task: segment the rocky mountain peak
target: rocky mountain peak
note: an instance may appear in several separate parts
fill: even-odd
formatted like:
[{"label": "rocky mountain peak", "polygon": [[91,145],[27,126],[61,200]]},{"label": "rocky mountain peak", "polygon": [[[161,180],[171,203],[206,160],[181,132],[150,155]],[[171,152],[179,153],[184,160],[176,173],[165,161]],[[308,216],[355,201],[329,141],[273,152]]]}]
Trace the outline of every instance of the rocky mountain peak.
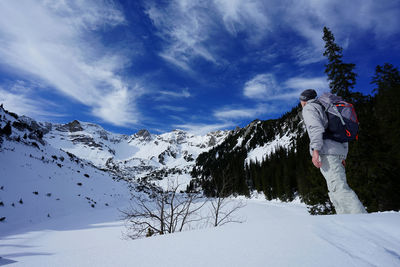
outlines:
[{"label": "rocky mountain peak", "polygon": [[60,126],[56,128],[56,130],[64,132],[75,132],[82,131],[83,129],[83,128],[79,121],[75,120],[73,121],[68,123]]},{"label": "rocky mountain peak", "polygon": [[135,137],[136,137],[143,141],[150,141],[152,139],[151,136],[150,132],[149,131],[145,129],[142,129],[138,131],[135,135]]}]

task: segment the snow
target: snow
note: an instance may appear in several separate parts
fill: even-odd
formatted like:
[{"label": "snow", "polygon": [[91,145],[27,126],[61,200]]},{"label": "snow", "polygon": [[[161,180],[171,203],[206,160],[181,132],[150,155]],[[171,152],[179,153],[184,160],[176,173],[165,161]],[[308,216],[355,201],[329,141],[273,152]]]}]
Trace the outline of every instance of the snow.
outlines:
[{"label": "snow", "polygon": [[[52,130],[43,137],[51,146],[71,153],[82,159],[89,161],[98,167],[107,169],[106,163],[111,159],[113,164],[119,167],[122,172],[123,176],[139,179],[150,176],[158,171],[178,168],[187,174],[192,169],[199,154],[207,151],[214,145],[221,143],[229,133],[228,131],[219,131],[202,136],[197,136],[181,130],[174,130],[170,132],[159,135],[153,135],[143,129],[140,134],[136,134],[129,136],[108,132],[99,126],[95,124],[83,122],[74,122],[79,124],[81,131],[70,132],[65,125],[53,125]],[[190,180],[187,175],[179,176],[179,180],[187,183],[181,187],[186,187]],[[168,174],[168,178],[175,177]],[[166,183],[157,183],[162,186]]]},{"label": "snow", "polygon": [[172,188],[175,186],[177,186],[177,190],[180,191],[184,191],[186,190],[186,186],[189,184],[192,179],[191,175],[187,173],[182,173],[184,174],[175,175],[171,176],[171,174],[168,178],[156,181],[155,184],[161,187],[162,188]]},{"label": "snow", "polygon": [[95,209],[100,209],[108,207],[117,207],[129,199],[129,191],[127,186],[123,181],[117,182],[107,173],[95,168],[88,162],[82,160],[72,159],[64,152],[48,146],[42,146],[40,150],[32,146],[28,146],[22,143],[6,141],[2,146],[0,150],[0,200],[3,204],[0,208],[0,217],[5,217],[4,221],[0,223],[0,235],[25,227],[47,221],[73,213],[89,214]]},{"label": "snow", "polygon": [[[232,198],[233,204],[243,200],[246,204],[236,216],[244,219],[242,223],[233,223],[215,228],[204,222],[189,225],[192,230],[168,235],[133,240],[125,238],[126,229],[119,210],[129,206],[130,194],[127,184],[123,181],[118,181],[109,173],[96,168],[93,164],[102,164],[110,157],[129,167],[141,164],[147,164],[159,169],[177,167],[188,170],[194,163],[183,160],[185,153],[192,154],[194,159],[202,152],[211,148],[207,145],[213,137],[216,145],[223,140],[227,133],[219,132],[214,135],[194,136],[178,130],[162,135],[153,135],[148,140],[109,133],[94,124],[82,123],[84,131],[70,133],[53,130],[44,137],[51,144],[40,144],[40,149],[25,143],[11,141],[5,138],[0,151],[0,218],[6,217],[0,224],[0,265],[23,266],[172,266],[321,266],[400,266],[400,212],[391,212],[351,215],[310,216],[306,207],[299,199],[291,203],[284,203],[277,201],[266,201],[262,193],[252,192],[252,199]],[[260,160],[278,145],[283,146],[290,145],[291,136],[285,136],[251,151],[247,160]],[[169,182],[179,183],[183,187],[192,179],[186,170],[182,174],[172,173],[165,179],[156,182],[164,188],[169,186]],[[73,143],[73,135],[89,137],[102,147],[90,147],[81,142]],[[158,154],[166,152],[165,165],[158,162]],[[83,158],[71,158],[65,151],[72,151]],[[12,137],[24,134],[13,129]],[[5,113],[6,119],[13,121],[12,117]],[[176,157],[167,154],[174,151]],[[115,155],[107,149],[115,150]],[[0,119],[2,127],[6,124]]]},{"label": "snow", "polygon": [[237,143],[233,149],[233,150],[237,148],[237,147],[241,147],[244,139],[242,136],[240,136],[237,141]]},{"label": "snow", "polygon": [[258,146],[248,152],[247,157],[245,161],[245,164],[250,164],[250,162],[261,162],[265,160],[267,156],[268,156],[272,153],[279,147],[289,148],[291,144],[291,139],[296,135],[293,133],[286,133],[285,135],[281,136],[277,135],[273,141],[267,143],[262,146]]},{"label": "snow", "polygon": [[32,229],[25,229],[11,235],[3,234],[0,238],[0,264],[13,262],[10,266],[189,266],[388,266],[400,266],[400,213],[390,212],[355,215],[310,216],[302,203],[282,203],[275,201],[268,202],[262,199],[245,199],[246,205],[239,213],[247,220],[240,224],[228,224],[222,227],[199,229],[162,236],[133,240],[123,238],[124,224],[118,220],[118,212],[112,208],[94,211],[90,217],[78,213],[35,225]]}]

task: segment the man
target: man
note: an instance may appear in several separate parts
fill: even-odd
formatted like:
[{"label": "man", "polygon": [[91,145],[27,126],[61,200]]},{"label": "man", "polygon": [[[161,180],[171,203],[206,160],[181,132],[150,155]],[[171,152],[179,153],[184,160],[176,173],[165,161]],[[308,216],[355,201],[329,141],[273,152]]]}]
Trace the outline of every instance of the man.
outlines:
[{"label": "man", "polygon": [[300,94],[300,101],[303,108],[302,115],[310,140],[310,152],[312,156],[312,162],[315,167],[319,168],[321,172],[326,180],[328,188],[328,195],[336,210],[337,214],[358,213],[366,213],[365,209],[355,193],[347,184],[345,170],[345,161],[348,151],[348,143],[341,143],[328,139],[323,139],[323,134],[328,125],[328,118],[323,108],[316,99],[317,95],[316,91],[312,89],[307,89]]}]

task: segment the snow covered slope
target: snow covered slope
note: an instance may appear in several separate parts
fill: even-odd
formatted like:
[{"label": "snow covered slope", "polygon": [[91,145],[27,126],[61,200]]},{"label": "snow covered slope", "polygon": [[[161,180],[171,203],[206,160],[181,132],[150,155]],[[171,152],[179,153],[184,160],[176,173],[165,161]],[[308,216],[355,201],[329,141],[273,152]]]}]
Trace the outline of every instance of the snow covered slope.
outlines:
[{"label": "snow covered slope", "polygon": [[31,147],[18,143],[6,143],[0,150],[0,189],[0,200],[2,204],[0,216],[5,218],[0,227],[0,234],[4,234],[10,230],[39,222],[81,211],[89,212],[93,209],[108,207],[118,207],[119,203],[127,200],[129,196],[128,187],[124,181],[116,182],[109,174],[94,167],[89,163],[70,156],[64,152],[46,147],[43,152],[35,147]]},{"label": "snow covered slope", "polygon": [[[129,190],[126,182],[117,180],[111,173],[99,169],[90,162],[78,158],[74,155],[48,145],[42,138],[43,132],[47,129],[45,124],[39,124],[24,117],[19,117],[15,114],[7,113],[0,107],[0,130],[8,132],[0,135],[0,235],[4,235],[16,230],[44,221],[48,221],[75,213],[82,213],[89,216],[94,209],[115,209],[122,204],[126,205],[129,195]],[[12,126],[7,130],[7,124]]]},{"label": "snow covered slope", "polygon": [[249,164],[252,162],[262,162],[270,155],[275,152],[277,148],[282,148],[282,147],[287,149],[291,147],[293,144],[292,145],[292,140],[296,135],[296,133],[292,133],[288,132],[289,133],[286,133],[282,136],[277,135],[273,140],[268,142],[263,145],[262,146],[258,145],[254,148],[250,149],[247,154],[247,157],[245,161],[245,164]]},{"label": "snow covered slope", "polygon": [[152,135],[144,129],[131,136],[109,133],[98,125],[74,121],[64,125],[37,122],[33,119],[8,112],[0,106],[0,234],[41,222],[58,218],[74,213],[90,214],[94,209],[115,209],[126,204],[131,195],[129,189],[140,185],[153,183],[166,188],[169,179],[178,180],[184,190],[191,178],[189,172],[194,164],[197,155],[222,141],[229,132],[217,132],[202,136],[196,136],[178,130],[160,135]]},{"label": "snow covered slope", "polygon": [[270,202],[263,200],[246,200],[247,206],[239,214],[247,219],[242,224],[229,224],[222,227],[202,229],[174,234],[134,240],[121,239],[121,233],[124,229],[123,223],[116,220],[111,220],[99,209],[91,219],[82,221],[75,215],[56,221],[50,231],[46,222],[34,229],[19,232],[13,235],[0,237],[0,264],[13,263],[9,266],[143,266],[163,266],[168,267],[191,266],[195,267],[212,266],[270,266],[323,267],[352,266],[356,267],[373,266],[395,267],[400,265],[400,214],[391,212],[354,215],[310,216],[303,204]]}]

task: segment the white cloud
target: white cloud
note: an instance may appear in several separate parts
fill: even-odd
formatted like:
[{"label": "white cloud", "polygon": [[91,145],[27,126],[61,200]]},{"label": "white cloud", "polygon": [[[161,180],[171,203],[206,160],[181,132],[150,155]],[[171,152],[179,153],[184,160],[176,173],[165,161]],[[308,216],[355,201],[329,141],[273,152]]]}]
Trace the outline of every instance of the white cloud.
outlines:
[{"label": "white cloud", "polygon": [[265,10],[263,1],[218,0],[210,0],[206,1],[196,0],[192,1],[182,0],[173,0],[164,5],[160,4],[155,1],[147,6],[146,13],[152,21],[154,25],[158,30],[159,35],[166,43],[162,51],[159,55],[164,59],[173,64],[187,71],[191,70],[191,61],[200,58],[216,64],[218,64],[223,61],[215,50],[219,45],[215,32],[225,29],[232,37],[237,37],[238,33],[243,32],[247,33],[245,40],[251,43],[258,43],[264,36],[270,32],[269,28],[271,23],[268,17],[264,12]]},{"label": "white cloud", "polygon": [[92,114],[111,124],[128,126],[137,120],[138,112],[135,106],[135,101],[137,85],[129,86],[117,72],[128,64],[125,56],[102,46],[95,34],[96,31],[104,31],[125,23],[125,19],[121,11],[110,1],[40,1],[23,0],[19,1],[0,1],[0,56],[4,65],[8,66],[10,70],[24,77],[41,81],[53,87],[60,93],[91,108]]},{"label": "white cloud", "polygon": [[[260,0],[245,1],[237,0],[173,0],[164,5],[156,4],[150,4],[147,9],[147,13],[158,30],[160,35],[167,43],[160,54],[164,59],[185,70],[190,70],[191,62],[199,57],[216,64],[223,61],[216,49],[219,40],[215,33],[225,30],[234,38],[239,36],[252,45],[270,46],[272,42],[282,40],[272,38],[283,32],[298,35],[304,38],[305,42],[300,42],[291,52],[298,64],[304,65],[321,61],[324,44],[322,37],[322,30],[324,26],[330,27],[337,38],[337,42],[345,46],[352,41],[352,35],[356,32],[371,30],[375,33],[377,39],[399,32],[400,16],[400,6],[397,0],[378,1],[370,0],[355,0],[344,3],[334,0],[321,1],[311,0],[291,0],[287,1],[273,0],[268,1]],[[281,43],[280,47],[291,47],[294,45]]]},{"label": "white cloud", "polygon": [[93,108],[92,113],[95,116],[101,117],[104,121],[111,122],[115,125],[120,126],[124,126],[138,123],[139,119],[136,114],[137,114],[136,110],[131,105],[134,97],[131,92],[128,91],[127,87],[123,87],[109,93],[105,95],[103,100],[97,106]]},{"label": "white cloud", "polygon": [[280,90],[279,86],[278,86],[274,76],[275,75],[268,73],[264,74],[259,74],[257,75],[252,79],[245,83],[244,90],[243,92],[246,97],[253,99],[264,99],[274,95],[275,94]]},{"label": "white cloud", "polygon": [[[167,105],[159,105],[161,106],[156,106],[156,109],[163,110],[178,112],[182,112],[187,110],[187,108],[183,107]],[[175,118],[177,118],[176,116]]]},{"label": "white cloud", "polygon": [[[329,86],[326,77],[312,77],[308,78],[302,77],[293,77],[280,84],[277,83],[275,76],[271,73],[264,74],[259,74],[244,84],[243,95],[260,103],[276,100],[290,100],[297,99],[299,95],[303,90],[311,88],[316,90],[319,93],[329,91]],[[233,110],[229,112],[222,111],[218,111],[219,117],[228,116],[231,114],[244,117],[249,116],[247,117],[257,116],[257,114],[263,114],[259,108],[259,106],[255,107],[257,108]]]},{"label": "white cloud", "polygon": [[275,112],[276,108],[271,105],[267,105],[263,104],[262,105],[258,105],[254,108],[242,108],[230,107],[226,107],[222,109],[214,111],[214,117],[215,117],[221,120],[234,119],[253,118],[253,119],[261,115]]},{"label": "white cloud", "polygon": [[284,86],[287,88],[291,88],[295,91],[291,94],[291,98],[298,98],[301,92],[305,90],[306,89],[312,89],[316,90],[317,94],[319,95],[325,92],[326,92],[330,91],[329,86],[329,84],[326,78],[327,77],[315,77],[311,78],[297,77],[293,77],[284,82]]},{"label": "white cloud", "polygon": [[293,48],[292,51],[293,56],[296,60],[298,65],[306,65],[322,61],[326,59],[323,55],[322,46],[320,46],[316,49],[314,46],[310,46],[298,45]]},{"label": "white cloud", "polygon": [[33,99],[29,91],[29,88],[23,88],[20,86],[13,92],[7,91],[0,87],[0,104],[4,104],[4,108],[19,115],[24,115],[39,120],[46,119],[50,117],[62,117],[62,114],[53,112],[53,109],[56,107],[54,103],[41,99]]},{"label": "white cloud", "polygon": [[182,69],[189,72],[191,71],[191,69],[189,65],[189,59],[185,54],[181,53],[179,53],[179,50],[171,49],[166,49],[166,50],[160,53],[159,56],[165,60]]},{"label": "white cloud", "polygon": [[[260,118],[265,115],[282,111],[282,108],[288,108],[298,99],[301,92],[306,89],[312,88],[316,90],[318,94],[329,91],[328,83],[325,77],[312,77],[308,78],[299,76],[300,77],[293,77],[280,84],[277,83],[273,74],[271,73],[258,74],[252,79],[250,81],[246,82],[243,90],[244,96],[255,101],[256,104],[251,108],[236,105],[228,106],[213,111],[213,116],[220,121],[235,121],[243,119],[251,119]],[[280,106],[276,105],[276,101],[280,101]]]},{"label": "white cloud", "polygon": [[271,22],[263,1],[253,1],[231,0],[213,0],[217,9],[222,17],[225,27],[234,37],[240,32],[249,32],[249,42],[256,43],[269,33],[273,23]]},{"label": "white cloud", "polygon": [[323,90],[327,90],[329,89],[329,85],[327,81],[326,77],[318,77],[310,78],[298,77],[294,77],[289,79],[284,83],[284,87],[302,90],[308,89]]},{"label": "white cloud", "polygon": [[211,62],[216,63],[216,58],[203,43],[209,38],[209,29],[211,21],[210,13],[213,9],[207,10],[204,8],[208,6],[207,2],[179,0],[169,1],[167,7],[161,7],[160,5],[152,4],[148,5],[146,12],[157,28],[159,32],[160,37],[162,37],[166,43],[164,49],[160,54],[161,57],[173,64],[185,70],[190,70],[189,62],[193,59],[199,57]]},{"label": "white cloud", "polygon": [[[333,0],[325,1],[304,0],[298,1],[293,0],[287,12],[282,16],[285,24],[291,27],[308,41],[308,45],[304,45],[293,50],[294,57],[298,59],[298,63],[301,65],[317,62],[318,58],[323,59],[321,56],[324,48],[324,43],[322,39],[322,30],[324,26],[329,27],[333,32],[340,46],[346,46],[351,43],[352,35],[361,31],[372,30],[375,34],[376,40],[399,32],[400,16],[400,6],[396,0],[381,1],[367,0],[361,0],[349,1],[345,3]],[[305,54],[299,53],[300,50],[305,50]]]},{"label": "white cloud", "polygon": [[159,91],[160,97],[164,99],[165,98],[187,98],[191,97],[191,95],[188,89],[184,89],[180,92],[168,91]]}]

